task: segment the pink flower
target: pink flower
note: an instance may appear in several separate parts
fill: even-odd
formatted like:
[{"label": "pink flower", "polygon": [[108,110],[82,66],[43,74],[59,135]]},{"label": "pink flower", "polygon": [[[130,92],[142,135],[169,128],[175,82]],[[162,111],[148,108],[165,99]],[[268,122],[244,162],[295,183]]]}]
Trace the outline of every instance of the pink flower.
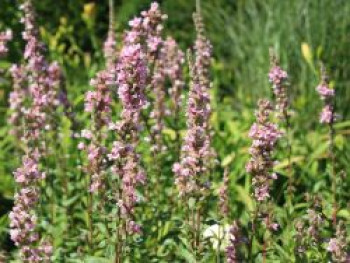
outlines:
[{"label": "pink flower", "polygon": [[215,155],[214,151],[211,147],[209,128],[209,119],[211,111],[209,90],[210,86],[209,72],[211,55],[211,45],[209,41],[204,35],[204,28],[202,20],[199,14],[195,14],[194,18],[196,26],[197,35],[195,43],[195,56],[194,63],[190,66],[192,81],[189,95],[186,114],[187,120],[187,130],[181,150],[181,158],[180,162],[174,164],[173,169],[176,177],[175,181],[178,187],[181,196],[195,193],[207,188],[209,184],[205,179],[201,179],[202,183],[199,183],[199,177],[205,178]]},{"label": "pink flower", "polygon": [[320,123],[324,123],[329,124],[334,121],[334,117],[333,108],[331,105],[326,105],[322,110],[320,117]]},{"label": "pink flower", "polygon": [[259,108],[256,114],[257,121],[252,126],[249,132],[249,137],[253,139],[252,145],[249,151],[251,155],[251,158],[246,165],[246,170],[254,176],[252,182],[254,190],[254,195],[257,201],[260,202],[267,200],[269,196],[270,185],[272,180],[276,179],[276,175],[272,171],[274,164],[272,157],[273,151],[278,140],[282,135],[282,133],[275,124],[269,122],[269,117],[272,110],[272,106],[268,100],[260,100],[258,103]]},{"label": "pink flower", "polygon": [[336,238],[331,238],[328,244],[327,249],[330,252],[336,252],[338,249],[338,243]]},{"label": "pink flower", "polygon": [[327,86],[329,85],[324,84],[320,84],[316,89],[319,94],[320,95],[322,99],[327,99],[325,98],[333,97],[335,94],[334,89],[331,89]]},{"label": "pink flower", "polygon": [[321,82],[317,87],[316,89],[320,96],[323,101],[324,105],[320,115],[320,123],[323,123],[327,124],[332,125],[335,120],[334,103],[335,90],[334,89],[330,89],[328,81],[328,78],[326,74],[325,69],[322,69],[322,78]]},{"label": "pink flower", "polygon": [[269,76],[270,83],[271,81],[275,86],[282,85],[280,84],[288,78],[287,72],[282,70],[279,66],[274,66],[270,71],[268,76]]}]

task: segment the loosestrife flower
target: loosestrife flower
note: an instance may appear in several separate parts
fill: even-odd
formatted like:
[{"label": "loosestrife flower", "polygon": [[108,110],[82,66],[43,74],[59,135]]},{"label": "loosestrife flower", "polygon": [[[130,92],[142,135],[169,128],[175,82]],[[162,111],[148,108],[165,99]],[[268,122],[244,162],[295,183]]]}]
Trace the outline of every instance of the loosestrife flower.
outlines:
[{"label": "loosestrife flower", "polygon": [[[24,54],[25,62],[24,66],[13,66],[11,71],[13,76],[16,80],[14,82],[15,87],[13,92],[10,96],[10,102],[12,110],[17,110],[11,117],[13,126],[17,124],[21,115],[23,118],[24,132],[21,136],[21,140],[26,144],[26,152],[22,159],[22,166],[17,169],[14,173],[16,181],[19,187],[17,192],[14,197],[14,206],[10,214],[10,234],[12,239],[20,249],[22,259],[26,262],[49,262],[52,252],[52,245],[46,240],[42,240],[38,231],[38,219],[36,214],[40,193],[40,182],[45,179],[46,175],[40,168],[41,160],[46,151],[46,146],[43,142],[43,132],[53,128],[53,119],[52,115],[58,105],[57,90],[59,83],[60,69],[56,63],[48,64],[43,55],[44,48],[42,43],[39,41],[37,29],[35,23],[34,12],[31,1],[27,0],[21,7],[24,13],[22,20],[25,27],[23,37],[26,42],[25,50]],[[29,86],[25,89],[25,85]]]},{"label": "loosestrife flower", "polygon": [[0,57],[5,56],[8,52],[7,44],[11,39],[12,41],[12,31],[9,29],[3,32],[0,32]]},{"label": "loosestrife flower", "polygon": [[350,258],[349,244],[347,241],[346,231],[346,227],[343,221],[340,221],[337,226],[335,237],[330,239],[327,246],[327,251],[329,251],[332,255],[332,259],[336,262],[347,262]]},{"label": "loosestrife flower", "polygon": [[146,102],[145,90],[148,76],[146,60],[146,54],[140,43],[130,41],[130,35],[136,25],[135,23],[131,23],[132,31],[126,32],[122,48],[116,68],[117,72],[117,77],[118,95],[122,105],[121,120],[116,123],[110,125],[110,128],[116,131],[119,139],[114,142],[111,152],[108,155],[109,160],[113,162],[112,171],[118,176],[120,184],[117,199],[117,204],[120,210],[121,218],[126,224],[127,228],[127,232],[131,234],[141,232],[141,227],[134,220],[134,207],[139,200],[136,193],[136,188],[146,183],[146,175],[140,165],[140,158],[136,151],[136,147],[138,143],[138,134],[140,130],[140,116],[142,108],[145,106]]},{"label": "loosestrife flower", "polygon": [[192,194],[199,194],[199,192],[208,188],[208,182],[205,175],[207,176],[214,154],[211,144],[209,119],[211,111],[209,90],[210,86],[209,70],[212,46],[204,34],[204,28],[202,20],[199,14],[195,14],[194,19],[196,27],[197,35],[194,48],[195,52],[195,57],[194,61],[190,63],[190,68],[192,81],[187,105],[187,110],[186,114],[187,120],[187,130],[181,150],[181,159],[179,163],[174,163],[173,170],[176,176],[176,182],[181,196]]},{"label": "loosestrife flower", "polygon": [[159,3],[153,2],[149,10],[141,12],[141,17],[137,17],[133,19],[129,22],[130,30],[125,33],[124,42],[126,44],[136,44],[138,43],[143,45],[143,52],[145,52],[148,59],[149,63],[153,63],[156,58],[157,53],[162,44],[161,34],[163,27],[162,23],[167,17],[166,15],[162,14],[159,8]]},{"label": "loosestrife flower", "polygon": [[321,83],[317,86],[316,90],[320,96],[324,103],[324,107],[321,112],[320,117],[320,122],[323,123],[328,124],[332,124],[335,120],[335,115],[333,102],[335,94],[335,90],[330,88],[329,86],[328,79],[324,70],[322,70],[322,78]]},{"label": "loosestrife flower", "polygon": [[321,82],[316,89],[324,103],[324,106],[321,112],[320,117],[320,123],[327,124],[329,132],[328,138],[329,148],[328,150],[330,159],[331,169],[332,192],[333,198],[333,205],[332,220],[334,229],[336,228],[337,220],[337,193],[336,159],[336,155],[334,149],[335,145],[334,142],[335,134],[334,123],[338,117],[335,112],[335,89],[331,89],[329,85],[329,80],[326,71],[325,67],[321,64]]},{"label": "loosestrife flower", "polygon": [[86,170],[91,176],[90,191],[96,193],[103,189],[104,181],[107,152],[106,146],[102,144],[107,135],[105,131],[110,125],[111,121],[111,110],[112,96],[111,91],[115,84],[116,79],[115,64],[117,58],[115,30],[114,25],[114,12],[113,1],[109,1],[109,28],[107,38],[104,44],[104,54],[106,62],[105,68],[97,73],[94,79],[91,80],[90,84],[93,88],[93,90],[88,91],[85,96],[85,111],[91,113],[91,124],[89,130],[82,130],[81,137],[85,138],[88,142],[87,146],[82,142],[79,143],[78,148],[86,151],[87,155],[88,163]]},{"label": "loosestrife flower", "polygon": [[271,181],[277,179],[276,174],[272,172],[274,162],[272,157],[273,151],[279,138],[283,135],[277,126],[268,120],[272,110],[272,106],[268,100],[260,100],[258,103],[258,110],[256,113],[256,123],[253,124],[249,132],[249,137],[254,140],[250,149],[251,158],[246,166],[246,170],[254,176],[252,181],[254,190],[254,196],[257,201],[260,202],[267,200],[269,196]]},{"label": "loosestrife flower", "polygon": [[229,244],[226,248],[226,255],[227,263],[236,263],[240,262],[238,256],[238,248],[240,244],[241,244],[243,240],[242,239],[240,228],[237,221],[234,221],[230,227],[229,230]]},{"label": "loosestrife flower", "polygon": [[149,73],[149,80],[151,83],[151,91],[154,95],[154,107],[151,112],[150,116],[154,124],[151,128],[150,133],[152,146],[151,151],[158,153],[165,149],[164,148],[162,141],[161,133],[164,127],[164,117],[166,113],[165,102],[165,92],[164,88],[165,78],[165,73],[164,54],[162,34],[163,28],[163,23],[167,16],[162,13],[159,8],[159,3],[153,2],[149,10],[141,12],[141,17],[137,17],[129,22],[131,29],[126,33],[124,42],[130,44],[140,44],[142,49],[146,56],[147,60],[147,66]]},{"label": "loosestrife flower", "polygon": [[287,89],[287,85],[288,75],[286,71],[282,70],[280,66],[279,67],[277,59],[273,54],[271,58],[272,67],[268,75],[270,83],[272,83],[273,87],[273,91],[275,95],[276,99],[276,109],[279,113],[280,117],[287,118],[288,118],[288,112],[287,112],[289,104],[288,99]]},{"label": "loosestrife flower", "polygon": [[81,136],[86,139],[89,143],[86,147],[82,142],[79,144],[79,148],[87,152],[88,162],[86,169],[89,174],[92,175],[90,189],[91,192],[96,192],[103,188],[103,178],[105,172],[103,168],[107,152],[106,147],[102,145],[101,141],[106,137],[106,133],[102,132],[109,126],[111,110],[111,97],[110,90],[113,80],[107,70],[101,70],[94,79],[91,80],[91,84],[95,89],[87,92],[85,96],[85,111],[91,113],[92,121],[90,129],[82,131]]}]

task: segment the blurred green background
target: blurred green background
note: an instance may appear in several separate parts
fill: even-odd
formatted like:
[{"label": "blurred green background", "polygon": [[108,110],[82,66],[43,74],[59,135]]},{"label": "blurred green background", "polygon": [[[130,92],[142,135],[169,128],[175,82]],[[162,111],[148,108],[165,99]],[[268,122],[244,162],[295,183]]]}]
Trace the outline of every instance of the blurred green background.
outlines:
[{"label": "blurred green background", "polygon": [[[253,113],[257,99],[264,96],[271,97],[271,89],[267,77],[269,66],[269,48],[273,46],[280,58],[282,67],[288,71],[290,78],[290,86],[291,106],[295,114],[293,118],[294,152],[299,187],[297,194],[307,189],[312,192],[317,192],[323,189],[327,192],[329,183],[324,163],[324,159],[327,149],[326,137],[327,131],[318,124],[318,116],[322,103],[315,91],[319,78],[319,62],[322,60],[328,68],[331,79],[337,90],[337,111],[340,115],[336,141],[339,158],[339,169],[349,174],[350,148],[347,142],[350,131],[349,115],[350,103],[350,0],[201,0],[202,10],[208,35],[214,46],[214,56],[212,65],[213,95],[213,125],[216,132],[214,142],[222,167],[226,166],[230,167],[233,200],[237,200],[232,209],[234,214],[239,214],[246,207],[250,205],[248,181],[245,176],[244,165],[248,157],[247,150],[249,143],[246,134],[253,120]],[[68,95],[76,111],[83,111],[83,93],[89,89],[89,80],[103,65],[102,45],[108,28],[108,1],[58,0],[42,0],[35,3],[42,38],[48,47],[50,59],[58,61],[63,67],[67,83]],[[7,74],[0,76],[0,247],[10,250],[12,246],[8,239],[6,214],[11,207],[14,184],[12,178],[12,172],[18,164],[18,159],[13,157],[13,140],[7,136],[9,128],[6,124],[7,100],[11,85]],[[195,34],[192,17],[196,1],[182,0],[164,0],[159,2],[164,13],[168,14],[165,30],[175,38],[184,50],[191,47]],[[14,40],[10,44],[10,52],[8,57],[0,62],[2,72],[12,64],[22,60],[23,42],[20,35],[23,26],[19,23],[20,15],[18,8],[19,2],[12,0],[0,0],[0,30],[11,28],[14,32]],[[115,5],[118,39],[120,44],[121,35],[129,19],[148,7],[151,1],[147,0],[115,0]],[[350,191],[343,191],[342,207],[349,206]],[[344,184],[344,188],[349,190],[349,179]]]}]

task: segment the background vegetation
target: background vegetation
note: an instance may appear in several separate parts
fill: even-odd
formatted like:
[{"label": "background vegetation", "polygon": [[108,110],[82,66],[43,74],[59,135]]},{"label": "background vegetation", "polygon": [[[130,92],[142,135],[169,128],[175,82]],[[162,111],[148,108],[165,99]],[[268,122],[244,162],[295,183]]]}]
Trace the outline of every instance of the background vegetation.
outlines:
[{"label": "background vegetation", "polygon": [[[339,176],[343,178],[338,194],[341,209],[338,216],[350,224],[350,165],[349,122],[350,108],[350,51],[350,1],[346,0],[263,0],[202,0],[202,10],[208,34],[214,46],[214,58],[212,62],[213,97],[213,109],[212,122],[215,133],[214,146],[218,154],[220,167],[213,177],[213,187],[217,190],[221,183],[224,168],[228,168],[230,177],[231,219],[239,218],[244,222],[248,221],[248,211],[252,204],[250,194],[250,179],[244,168],[249,157],[248,150],[250,143],[247,133],[254,119],[254,109],[258,98],[273,96],[267,76],[269,68],[269,47],[274,47],[279,55],[282,67],[289,71],[290,81],[291,107],[294,113],[292,119],[294,173],[296,185],[295,199],[300,203],[294,210],[301,215],[305,212],[305,193],[321,193],[325,201],[326,214],[331,212],[331,199],[329,173],[325,160],[327,156],[327,129],[318,123],[319,112],[322,106],[315,89],[319,81],[318,63],[321,59],[327,66],[333,84],[337,90],[337,111],[340,115],[336,130],[336,153],[338,162],[337,169]],[[83,113],[83,95],[89,88],[89,81],[104,63],[102,48],[108,26],[108,1],[94,1],[72,0],[66,1],[46,0],[36,2],[41,35],[48,47],[50,58],[59,62],[63,67],[68,95],[79,124],[77,130],[81,129],[87,121],[87,115]],[[68,197],[60,202],[56,209],[67,208],[82,213],[72,220],[76,227],[73,231],[77,237],[63,244],[68,218],[58,218],[57,237],[56,243],[63,249],[56,256],[60,259],[60,253],[69,253],[72,258],[81,258],[79,244],[85,235],[79,230],[84,223],[84,205],[76,202],[84,190],[83,178],[79,171],[80,157],[76,147],[77,141],[68,135],[72,126],[69,120],[62,118],[62,133],[68,136],[62,138],[60,149],[64,154],[57,172],[57,181],[68,180]],[[151,203],[143,219],[146,224],[148,236],[136,241],[139,245],[137,258],[141,258],[147,249],[152,251],[148,262],[171,262],[175,258],[186,258],[186,252],[178,250],[177,227],[180,211],[170,211],[165,196],[159,198],[158,203]],[[7,215],[11,208],[15,186],[12,173],[19,163],[19,159],[15,153],[15,140],[8,135],[9,127],[7,123],[8,94],[12,87],[6,74],[0,78],[0,248],[8,253],[15,249],[8,236],[8,220]],[[181,0],[164,0],[159,2],[164,13],[169,14],[165,30],[173,35],[183,49],[191,46],[195,35],[192,19],[195,1]],[[5,70],[13,63],[21,60],[23,45],[20,35],[22,28],[18,6],[13,0],[0,0],[0,29],[13,28],[15,40],[10,43],[10,53],[6,60],[0,60],[0,70]],[[152,1],[144,0],[116,1],[117,32],[119,41],[128,20],[146,8]],[[279,190],[286,185],[287,177],[284,172],[285,155],[281,150],[276,158],[280,160],[280,177],[276,184],[275,198],[281,207],[278,211],[279,224],[286,226],[288,216],[282,208],[284,200],[278,196]],[[280,260],[275,262],[292,262],[293,228],[289,226],[282,229],[281,239],[290,241],[291,247],[278,247],[279,241],[275,244],[277,248],[271,257]],[[170,164],[177,158],[173,155],[165,160],[168,164],[162,171],[166,188],[163,192],[171,192],[174,187]],[[105,246],[101,243],[101,251],[96,251],[95,256],[102,256]],[[208,204],[209,211],[216,211],[214,204]],[[209,225],[217,220],[213,213]],[[185,129],[185,118],[181,122]],[[56,262],[71,262],[62,260]]]}]

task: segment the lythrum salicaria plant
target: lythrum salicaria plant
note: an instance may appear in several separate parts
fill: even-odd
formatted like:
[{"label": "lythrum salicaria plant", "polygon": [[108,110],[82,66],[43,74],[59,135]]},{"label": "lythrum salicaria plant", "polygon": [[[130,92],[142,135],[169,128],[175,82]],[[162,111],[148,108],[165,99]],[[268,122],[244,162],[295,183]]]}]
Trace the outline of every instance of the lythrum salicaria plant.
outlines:
[{"label": "lythrum salicaria plant", "polygon": [[229,243],[227,247],[226,248],[226,257],[227,263],[234,263],[243,262],[243,261],[239,253],[239,248],[244,242],[244,238],[242,233],[240,227],[239,223],[235,220],[236,221],[233,221],[229,228],[229,230],[227,234],[228,236]]},{"label": "lythrum salicaria plant", "polygon": [[305,215],[295,221],[295,228],[296,232],[295,237],[296,244],[294,254],[295,252],[295,259],[299,261],[304,261],[308,259],[307,252],[316,252],[315,254],[322,250],[322,246],[324,242],[324,229],[327,224],[327,220],[324,214],[322,200],[319,195],[314,195],[306,194],[306,201],[309,206],[307,210]]},{"label": "lythrum salicaria plant", "polygon": [[[57,94],[57,90],[59,82],[59,68],[56,63],[50,64],[46,61],[43,54],[44,48],[38,37],[38,30],[35,23],[34,11],[31,1],[27,0],[21,7],[24,16],[22,19],[25,29],[23,33],[23,38],[26,43],[24,54],[25,63],[21,66],[14,66],[12,69],[12,75],[20,78],[14,82],[15,89],[11,96],[11,102],[13,110],[19,115],[12,115],[13,124],[17,124],[17,119],[20,115],[22,119],[21,123],[23,131],[20,135],[21,142],[24,146],[25,151],[22,160],[22,164],[14,173],[18,188],[14,197],[14,206],[10,214],[11,238],[20,249],[21,259],[25,262],[50,262],[50,258],[52,253],[52,247],[50,239],[44,234],[42,234],[39,225],[41,218],[38,218],[39,212],[43,208],[39,207],[41,187],[47,174],[42,167],[45,157],[48,153],[47,144],[45,138],[45,133],[53,129],[53,114],[58,104]],[[21,90],[25,87],[25,91]]]},{"label": "lythrum salicaria plant", "polygon": [[[85,150],[88,162],[84,169],[88,176],[88,186],[89,190],[88,199],[88,242],[90,249],[93,247],[94,224],[92,215],[94,206],[92,193],[100,194],[101,198],[101,202],[97,205],[105,212],[105,195],[107,162],[107,148],[106,141],[108,133],[108,128],[111,122],[112,90],[115,86],[116,77],[115,66],[115,62],[117,58],[115,29],[113,0],[109,0],[109,27],[107,37],[104,43],[105,68],[98,72],[95,78],[91,80],[91,85],[94,89],[87,92],[85,96],[85,111],[91,114],[91,120],[90,127],[82,131],[81,135],[88,143],[81,142],[78,146],[80,150]],[[105,213],[103,216],[106,217]]]},{"label": "lythrum salicaria plant", "polygon": [[[167,19],[167,15],[163,14],[160,9],[158,3],[153,2],[148,11],[142,11],[140,17],[136,17],[129,22],[131,29],[125,33],[125,43],[140,45],[140,48],[145,55],[145,63],[147,74],[145,86],[145,94],[147,101],[143,108],[151,108],[149,115],[142,112],[140,118],[150,137],[150,149],[154,160],[158,167],[161,166],[160,159],[160,155],[165,148],[162,138],[162,131],[164,127],[164,118],[166,113],[164,83],[165,79],[164,68],[164,57],[162,54],[162,50],[164,41],[162,36],[163,28],[163,22]],[[151,183],[158,187],[157,181],[161,174],[161,169],[152,169],[152,174],[156,174],[156,177],[151,177]]]},{"label": "lythrum salicaria plant", "polygon": [[[252,243],[257,233],[258,226],[264,226],[267,231],[276,231],[279,225],[273,221],[273,216],[272,205],[270,201],[270,190],[273,181],[277,179],[277,175],[273,171],[274,164],[273,153],[278,140],[282,135],[282,133],[276,125],[270,121],[270,116],[272,112],[273,108],[271,104],[268,100],[263,99],[258,101],[258,109],[256,112],[256,123],[253,124],[249,132],[249,137],[253,140],[252,145],[249,151],[251,158],[246,165],[246,169],[252,176],[252,181],[253,195],[256,202],[252,217],[252,224],[250,244],[250,250],[252,249]],[[262,255],[263,253],[263,261],[266,262],[266,254],[268,242],[265,237],[264,241]],[[252,258],[252,250],[250,253],[249,257]]]},{"label": "lythrum salicaria plant", "polygon": [[[227,61],[217,61],[203,24],[198,0],[194,21],[196,32],[193,48],[189,49],[186,68],[184,54],[179,47],[186,44],[164,35],[165,16],[157,3],[152,3],[150,8],[131,20],[121,39],[116,33],[113,0],[84,4],[83,17],[89,28],[91,43],[78,48],[80,32],[70,20],[61,17],[58,30],[39,28],[42,34],[55,52],[51,54],[67,62],[67,82],[62,83],[63,75],[56,63],[49,64],[45,58],[45,47],[39,39],[39,29],[35,23],[32,1],[24,0],[24,60],[10,68],[13,89],[9,96],[11,140],[1,141],[1,153],[8,152],[19,158],[0,166],[1,173],[15,163],[14,179],[16,186],[8,231],[3,231],[3,221],[0,217],[0,242],[2,246],[2,233],[9,234],[16,248],[4,260],[0,253],[0,262],[15,258],[22,262],[96,262],[100,261],[129,262],[179,262],[266,262],[275,261],[292,262],[326,261],[349,262],[349,256],[346,201],[347,180],[341,181],[341,174],[336,172],[348,158],[347,152],[340,154],[340,149],[346,149],[347,122],[336,124],[335,89],[323,70],[321,82],[316,89],[325,105],[319,120],[330,135],[324,139],[329,143],[328,154],[324,154],[325,144],[317,144],[318,131],[303,132],[303,123],[298,123],[298,114],[291,118],[289,76],[275,56],[271,53],[271,68],[268,74],[273,101],[259,100],[255,122],[248,133],[245,126],[249,121],[244,106],[246,102],[238,89],[234,101],[234,110],[219,72],[227,69]],[[90,56],[91,46],[96,49],[100,25],[96,20],[109,2],[109,28],[102,48],[105,61],[97,71],[98,60],[89,61],[102,53],[98,51]],[[68,72],[72,69],[81,70],[81,62],[89,69],[88,74],[96,70],[90,82],[90,89],[86,92],[83,109],[75,76],[87,76]],[[6,55],[11,34],[3,31],[0,35],[0,58]],[[284,200],[284,177],[278,178],[275,170],[284,168],[289,181]],[[222,162],[222,169],[215,169],[216,157],[213,145],[220,146],[218,155]],[[0,98],[7,93],[6,73],[1,79]],[[238,88],[243,65],[234,70],[234,79]],[[310,102],[303,97],[296,100],[295,106],[302,108]],[[318,196],[308,194],[306,202],[300,201],[301,192],[320,192]],[[275,155],[279,148],[284,161],[276,167]],[[4,187],[0,184],[0,199],[12,204],[2,192]],[[8,130],[6,126],[0,128],[0,140]],[[15,59],[16,50],[20,45],[15,44],[10,59]],[[244,147],[248,138],[251,144],[249,151]],[[220,103],[212,102],[211,93]],[[211,3],[206,2],[204,15]],[[74,63],[70,63],[70,55],[74,55]],[[328,181],[332,182],[330,189],[326,189]],[[307,60],[312,67],[311,54]],[[214,76],[210,76],[212,63]],[[71,103],[67,100],[76,94]],[[295,232],[290,228],[293,222]],[[224,170],[222,180],[219,175]],[[7,246],[12,250],[12,242]]]},{"label": "lythrum salicaria plant", "polygon": [[343,186],[337,183],[338,179],[337,176],[336,167],[335,136],[335,130],[334,125],[337,118],[336,109],[336,89],[331,87],[329,82],[329,78],[326,71],[325,66],[321,63],[321,81],[316,90],[320,96],[324,104],[323,108],[320,115],[320,123],[328,125],[328,143],[329,145],[328,150],[330,162],[330,177],[332,184],[332,188],[331,188],[333,199],[332,207],[333,207],[331,219],[333,228],[333,233],[334,237],[330,239],[327,246],[327,250],[331,253],[332,259],[336,262],[347,262],[350,258],[350,253],[347,248],[348,243],[347,241],[346,228],[342,221],[337,222],[337,216],[338,208],[337,193]]},{"label": "lythrum salicaria plant", "polygon": [[121,115],[121,120],[114,125],[114,129],[117,133],[119,139],[114,142],[112,150],[108,156],[109,160],[114,162],[112,169],[115,176],[118,182],[118,187],[116,195],[118,210],[118,220],[116,248],[116,262],[122,262],[123,252],[123,243],[128,242],[128,236],[141,231],[141,226],[134,221],[134,213],[135,205],[138,200],[136,193],[136,187],[145,184],[146,180],[144,172],[140,167],[139,156],[136,151],[136,147],[138,142],[138,135],[140,128],[140,114],[142,107],[146,104],[145,93],[144,95],[147,75],[146,56],[139,43],[129,43],[126,41],[121,51],[117,67],[117,77],[118,93],[123,109]]},{"label": "lythrum salicaria plant", "polygon": [[334,144],[335,133],[334,124],[336,119],[335,108],[335,90],[329,86],[329,80],[326,71],[325,67],[321,64],[321,83],[317,86],[316,90],[320,96],[324,103],[324,106],[321,112],[320,117],[320,123],[328,125],[329,133],[328,141],[329,145],[329,153],[331,169],[330,175],[332,184],[333,206],[332,218],[334,230],[336,228],[337,220],[336,215],[337,217],[337,202],[336,193],[337,189],[336,167],[335,169],[336,164],[336,160]]},{"label": "lythrum salicaria plant", "polygon": [[293,176],[292,157],[291,128],[292,130],[290,117],[291,117],[289,106],[290,108],[288,89],[289,86],[288,81],[288,76],[287,72],[280,67],[279,62],[274,50],[270,50],[270,59],[271,67],[270,71],[268,75],[270,83],[272,83],[272,87],[275,100],[275,106],[278,118],[280,119],[285,130],[285,135],[284,137],[286,141],[286,151],[288,164],[287,165],[288,184],[287,191],[287,200],[290,206],[292,201],[293,187]]},{"label": "lythrum salicaria plant", "polygon": [[[194,19],[197,35],[194,47],[194,59],[189,55],[190,74],[191,82],[186,114],[187,120],[187,130],[182,147],[180,162],[174,164],[173,169],[176,178],[175,181],[177,185],[180,196],[184,201],[184,206],[188,206],[187,220],[189,228],[191,234],[190,241],[194,254],[199,255],[201,248],[201,226],[204,215],[203,205],[210,189],[210,183],[208,179],[210,174],[210,170],[214,155],[214,152],[211,146],[210,128],[209,119],[211,111],[209,90],[210,88],[210,71],[211,46],[210,42],[206,37],[202,18],[199,13],[194,13]],[[193,202],[193,206],[188,204]]]},{"label": "lythrum salicaria plant", "polygon": [[115,194],[115,198],[118,206],[115,254],[115,262],[123,262],[125,255],[125,251],[131,243],[131,236],[135,234],[140,234],[142,230],[142,226],[136,222],[135,213],[135,207],[139,200],[136,191],[138,187],[146,183],[146,175],[140,164],[140,157],[136,150],[139,140],[139,134],[141,127],[141,112],[147,102],[145,93],[147,84],[149,80],[148,69],[148,60],[153,60],[156,51],[161,40],[157,34],[162,30],[159,24],[164,18],[158,8],[158,4],[152,3],[150,10],[141,13],[142,18],[135,18],[129,22],[131,29],[124,34],[123,45],[117,63],[116,70],[117,74],[116,83],[118,90],[117,92],[122,106],[121,119],[115,123],[110,125],[110,128],[116,132],[116,139],[113,143],[112,149],[108,155],[109,162],[112,162],[112,171],[117,187]]}]

